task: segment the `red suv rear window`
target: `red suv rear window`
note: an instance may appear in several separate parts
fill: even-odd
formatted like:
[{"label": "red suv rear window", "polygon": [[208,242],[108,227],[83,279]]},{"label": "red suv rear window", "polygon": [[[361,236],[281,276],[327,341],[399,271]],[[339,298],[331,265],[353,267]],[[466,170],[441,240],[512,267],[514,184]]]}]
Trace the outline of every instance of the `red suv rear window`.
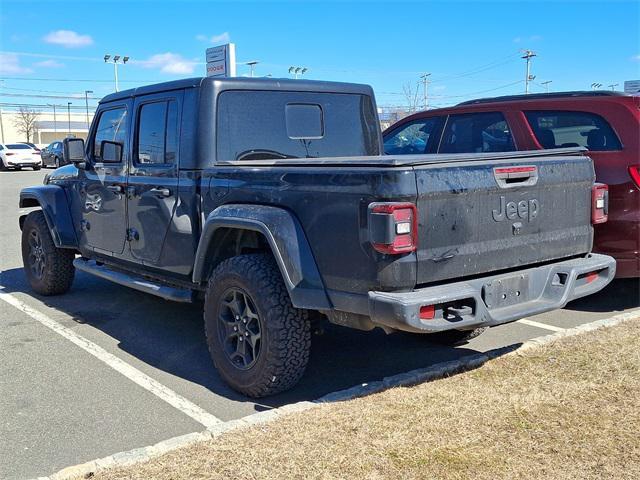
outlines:
[{"label": "red suv rear window", "polygon": [[591,112],[569,111],[528,111],[524,112],[538,142],[545,149],[571,147],[584,147],[591,151],[602,151],[621,150],[622,146],[618,137],[608,122],[600,116]]}]

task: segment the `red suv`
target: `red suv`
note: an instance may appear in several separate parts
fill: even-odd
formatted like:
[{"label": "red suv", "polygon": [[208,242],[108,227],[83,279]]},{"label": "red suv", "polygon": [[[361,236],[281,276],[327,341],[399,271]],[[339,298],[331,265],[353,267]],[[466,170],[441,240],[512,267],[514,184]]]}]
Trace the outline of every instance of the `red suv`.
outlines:
[{"label": "red suv", "polygon": [[595,226],[594,250],[615,257],[617,261],[617,277],[640,277],[640,98],[615,92],[571,92],[509,96],[469,101],[453,107],[420,112],[403,119],[383,132],[385,153],[389,155],[437,153],[499,152],[570,147],[585,147],[594,162],[597,181],[609,184],[609,218],[607,223]]}]

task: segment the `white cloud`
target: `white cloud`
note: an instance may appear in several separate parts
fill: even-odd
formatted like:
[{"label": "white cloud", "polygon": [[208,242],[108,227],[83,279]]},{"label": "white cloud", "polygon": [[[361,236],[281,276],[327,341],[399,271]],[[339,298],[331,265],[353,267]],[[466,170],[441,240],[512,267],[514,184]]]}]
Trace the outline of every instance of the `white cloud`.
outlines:
[{"label": "white cloud", "polygon": [[0,74],[22,74],[31,73],[32,69],[25,67],[20,65],[19,57],[14,54],[6,54],[0,53]]},{"label": "white cloud", "polygon": [[186,59],[178,54],[167,52],[161,54],[157,54],[150,57],[147,60],[139,61],[134,62],[146,68],[159,69],[162,73],[177,74],[192,74],[198,62]]},{"label": "white cloud", "polygon": [[207,43],[216,44],[224,44],[230,42],[230,35],[227,31],[217,35],[209,36],[201,34],[197,35],[196,38],[199,41]]},{"label": "white cloud", "polygon": [[530,35],[532,36],[525,37],[519,36],[514,38],[513,41],[515,43],[520,43],[524,41],[531,42],[535,42],[540,41],[544,38],[540,35]]},{"label": "white cloud", "polygon": [[65,65],[61,63],[50,59],[51,60],[46,60],[34,63],[33,65],[34,67],[45,68],[61,68]]},{"label": "white cloud", "polygon": [[633,55],[631,58],[632,61],[640,61],[640,54],[636,54],[638,55]]},{"label": "white cloud", "polygon": [[46,43],[56,44],[61,45],[67,48],[76,48],[91,45],[93,44],[93,40],[91,36],[87,35],[82,35],[76,32],[69,30],[57,30],[50,33],[43,38]]}]

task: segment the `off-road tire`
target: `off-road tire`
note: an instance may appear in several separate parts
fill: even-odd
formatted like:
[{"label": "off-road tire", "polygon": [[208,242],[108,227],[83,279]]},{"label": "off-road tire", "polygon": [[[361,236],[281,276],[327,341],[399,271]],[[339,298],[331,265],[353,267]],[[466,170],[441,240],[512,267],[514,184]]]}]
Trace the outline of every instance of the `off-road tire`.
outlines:
[{"label": "off-road tire", "polygon": [[[222,262],[216,267],[209,281],[205,297],[204,314],[205,331],[208,347],[215,366],[223,379],[235,390],[247,396],[257,398],[276,394],[291,388],[299,381],[305,370],[309,358],[311,343],[310,323],[307,311],[294,308],[276,262],[270,254],[247,254],[233,257]],[[260,348],[252,366],[244,370],[234,364],[225,352],[219,329],[219,316],[225,307],[222,301],[230,290],[235,291],[239,290],[249,297],[259,316],[261,332]]]},{"label": "off-road tire", "polygon": [[[24,267],[27,279],[32,288],[36,293],[47,296],[66,293],[70,288],[74,279],[75,269],[73,265],[75,254],[72,250],[57,248],[54,243],[43,212],[39,209],[28,214],[24,222],[22,232],[22,243],[21,247]],[[32,269],[33,262],[31,252],[30,238],[35,232],[41,244],[43,264],[42,273],[39,277]]]},{"label": "off-road tire", "polygon": [[39,171],[41,168],[41,166],[34,166],[33,169],[35,171]]},{"label": "off-road tire", "polygon": [[428,340],[439,344],[453,346],[465,343],[478,336],[484,332],[489,327],[482,327],[471,330],[452,330],[430,334],[426,336]]}]

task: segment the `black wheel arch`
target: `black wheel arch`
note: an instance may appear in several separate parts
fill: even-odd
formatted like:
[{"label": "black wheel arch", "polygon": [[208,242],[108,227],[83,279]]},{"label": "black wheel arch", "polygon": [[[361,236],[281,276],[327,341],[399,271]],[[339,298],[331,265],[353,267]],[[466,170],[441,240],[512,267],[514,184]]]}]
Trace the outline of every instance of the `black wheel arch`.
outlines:
[{"label": "black wheel arch", "polygon": [[280,270],[294,307],[315,310],[326,310],[332,308],[315,260],[301,225],[292,213],[282,208],[265,205],[231,204],[218,207],[209,214],[204,225],[197,250],[193,273],[193,282],[198,283],[206,282],[214,269],[220,262],[238,254],[267,251],[272,254]]},{"label": "black wheel arch", "polygon": [[[57,248],[61,248],[78,249],[78,242],[68,203],[67,197],[62,187],[55,185],[42,185],[23,189],[20,193],[19,207],[23,208],[38,207],[42,209],[48,226],[52,236],[54,243]],[[27,215],[21,215],[19,219],[19,224],[21,231]]]}]

